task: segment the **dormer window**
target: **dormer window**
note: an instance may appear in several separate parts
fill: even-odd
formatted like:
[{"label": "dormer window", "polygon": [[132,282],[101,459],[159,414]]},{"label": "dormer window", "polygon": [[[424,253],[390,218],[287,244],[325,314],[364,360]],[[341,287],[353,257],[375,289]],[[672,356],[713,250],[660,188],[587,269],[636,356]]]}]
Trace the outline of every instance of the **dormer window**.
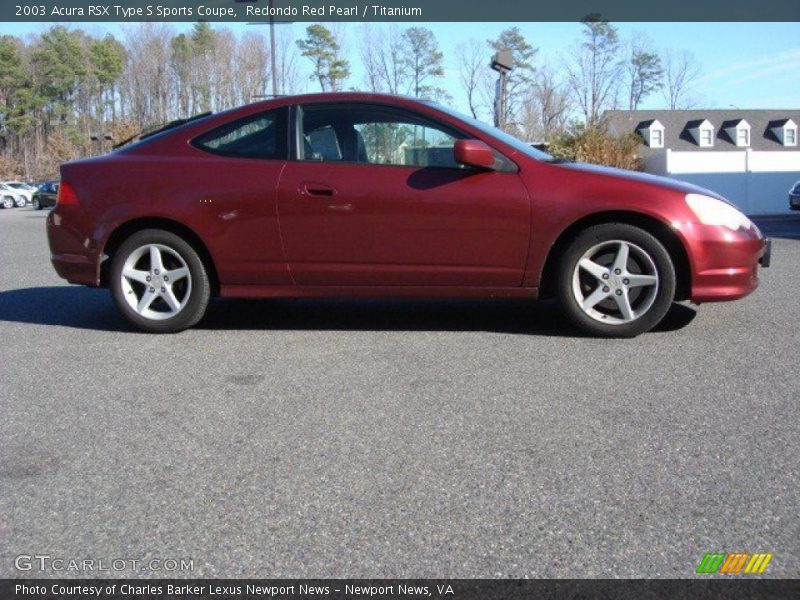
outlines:
[{"label": "dormer window", "polygon": [[749,130],[745,129],[738,129],[736,132],[736,145],[740,147],[748,147],[750,144],[750,134]]},{"label": "dormer window", "polygon": [[686,128],[697,145],[701,147],[713,147],[714,143],[714,126],[706,119],[689,122]]},{"label": "dormer window", "polygon": [[798,145],[798,128],[796,123],[792,119],[788,118],[774,121],[771,121],[768,126],[770,132],[778,142],[787,147],[793,147]]},{"label": "dormer window", "polygon": [[733,143],[738,147],[750,147],[750,137],[751,125],[744,119],[735,119],[733,120],[725,121],[722,125],[722,129],[725,133],[729,141]]},{"label": "dormer window", "polygon": [[664,148],[664,137],[665,127],[656,119],[642,122],[638,125],[637,130],[644,139],[645,143],[651,148]]},{"label": "dormer window", "polygon": [[654,148],[659,148],[663,147],[663,131],[659,130],[651,131],[651,135],[650,146]]}]

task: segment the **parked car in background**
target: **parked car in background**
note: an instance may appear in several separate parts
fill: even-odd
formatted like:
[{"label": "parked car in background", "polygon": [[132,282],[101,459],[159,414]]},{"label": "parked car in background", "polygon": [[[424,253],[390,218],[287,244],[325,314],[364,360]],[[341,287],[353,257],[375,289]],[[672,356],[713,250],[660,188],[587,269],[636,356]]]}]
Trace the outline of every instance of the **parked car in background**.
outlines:
[{"label": "parked car in background", "polygon": [[192,326],[202,319],[212,297],[411,297],[556,298],[570,321],[583,331],[596,336],[631,337],[649,330],[660,322],[676,299],[698,303],[733,300],[751,294],[758,285],[759,264],[768,265],[770,246],[751,220],[714,192],[677,180],[586,164],[565,163],[497,129],[438,104],[383,94],[335,93],[278,98],[174,124],[108,155],[62,164],[57,204],[46,220],[52,263],[60,276],[73,283],[109,287],[119,311],[136,326],[150,332],[176,332]]},{"label": "parked car in background", "polygon": [[16,197],[13,195],[0,189],[0,206],[4,209],[10,209],[15,207],[16,203]]},{"label": "parked car in background", "polygon": [[7,181],[3,183],[14,190],[25,198],[26,204],[30,203],[33,193],[36,188],[26,183],[18,181]]},{"label": "parked car in background", "polygon": [[[0,183],[0,193],[3,197],[3,208],[24,207],[27,203],[28,197],[24,192],[4,183]],[[8,201],[10,197],[12,201]]]},{"label": "parked car in background", "polygon": [[37,185],[20,181],[5,181],[5,183],[16,189],[20,189],[32,192],[37,189]]},{"label": "parked car in background", "polygon": [[43,183],[34,193],[31,200],[32,206],[35,210],[41,210],[45,208],[50,208],[55,207],[59,182],[58,180],[51,180]]},{"label": "parked car in background", "polygon": [[789,205],[791,210],[800,210],[800,180],[794,184],[789,193]]}]

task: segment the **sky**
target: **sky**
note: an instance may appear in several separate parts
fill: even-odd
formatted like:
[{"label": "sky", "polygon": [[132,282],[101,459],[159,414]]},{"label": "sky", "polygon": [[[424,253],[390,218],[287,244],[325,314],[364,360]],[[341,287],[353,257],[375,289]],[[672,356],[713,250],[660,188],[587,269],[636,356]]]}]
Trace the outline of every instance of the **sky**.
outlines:
[{"label": "sky", "polygon": [[[648,37],[655,48],[691,52],[701,64],[702,72],[692,95],[697,108],[799,108],[800,101],[800,23],[726,23],[615,23],[623,41],[642,34]],[[445,78],[442,85],[454,99],[457,109],[467,110],[464,94],[459,87],[455,48],[459,43],[472,40],[485,46],[485,40],[496,37],[505,28],[518,25],[530,44],[539,49],[535,64],[552,66],[556,71],[564,61],[570,48],[580,39],[582,27],[579,23],[431,23],[424,25],[433,31],[445,56]],[[363,71],[359,64],[358,46],[361,24],[337,24],[333,26],[342,36],[344,49],[351,58],[352,70],[350,85],[363,84]],[[40,33],[51,25],[40,23],[1,23],[0,33],[23,36]],[[126,26],[118,23],[87,23],[75,25],[95,34],[110,32],[118,36]],[[301,38],[306,24],[278,25],[284,35]],[[640,108],[664,108],[662,97],[654,94]],[[223,24],[238,32],[249,28],[244,22]],[[310,62],[300,57],[298,63],[305,74],[310,72]],[[189,29],[192,23],[174,23],[177,31]],[[314,82],[308,81],[307,91],[316,91]],[[389,27],[387,23],[372,23],[370,27]],[[415,24],[395,23],[402,28]],[[487,61],[491,51],[487,48]]]}]

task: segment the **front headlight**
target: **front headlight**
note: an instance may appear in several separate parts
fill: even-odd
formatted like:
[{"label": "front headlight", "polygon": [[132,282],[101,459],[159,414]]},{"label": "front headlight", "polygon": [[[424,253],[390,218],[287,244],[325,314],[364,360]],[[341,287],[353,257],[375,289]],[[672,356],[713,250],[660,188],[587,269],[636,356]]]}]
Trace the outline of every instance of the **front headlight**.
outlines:
[{"label": "front headlight", "polygon": [[712,197],[699,194],[690,193],[686,195],[685,199],[687,204],[694,213],[700,222],[705,225],[722,226],[735,231],[741,228],[745,229],[754,228],[754,225],[747,216],[731,205],[725,202]]}]

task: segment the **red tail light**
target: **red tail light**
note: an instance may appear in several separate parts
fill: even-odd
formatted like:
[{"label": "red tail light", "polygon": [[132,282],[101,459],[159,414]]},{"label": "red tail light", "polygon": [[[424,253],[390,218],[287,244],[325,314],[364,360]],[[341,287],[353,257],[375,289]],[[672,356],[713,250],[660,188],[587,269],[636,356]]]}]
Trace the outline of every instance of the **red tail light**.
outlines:
[{"label": "red tail light", "polygon": [[69,183],[61,182],[58,189],[57,198],[57,204],[62,206],[79,205],[79,199],[73,187]]}]

